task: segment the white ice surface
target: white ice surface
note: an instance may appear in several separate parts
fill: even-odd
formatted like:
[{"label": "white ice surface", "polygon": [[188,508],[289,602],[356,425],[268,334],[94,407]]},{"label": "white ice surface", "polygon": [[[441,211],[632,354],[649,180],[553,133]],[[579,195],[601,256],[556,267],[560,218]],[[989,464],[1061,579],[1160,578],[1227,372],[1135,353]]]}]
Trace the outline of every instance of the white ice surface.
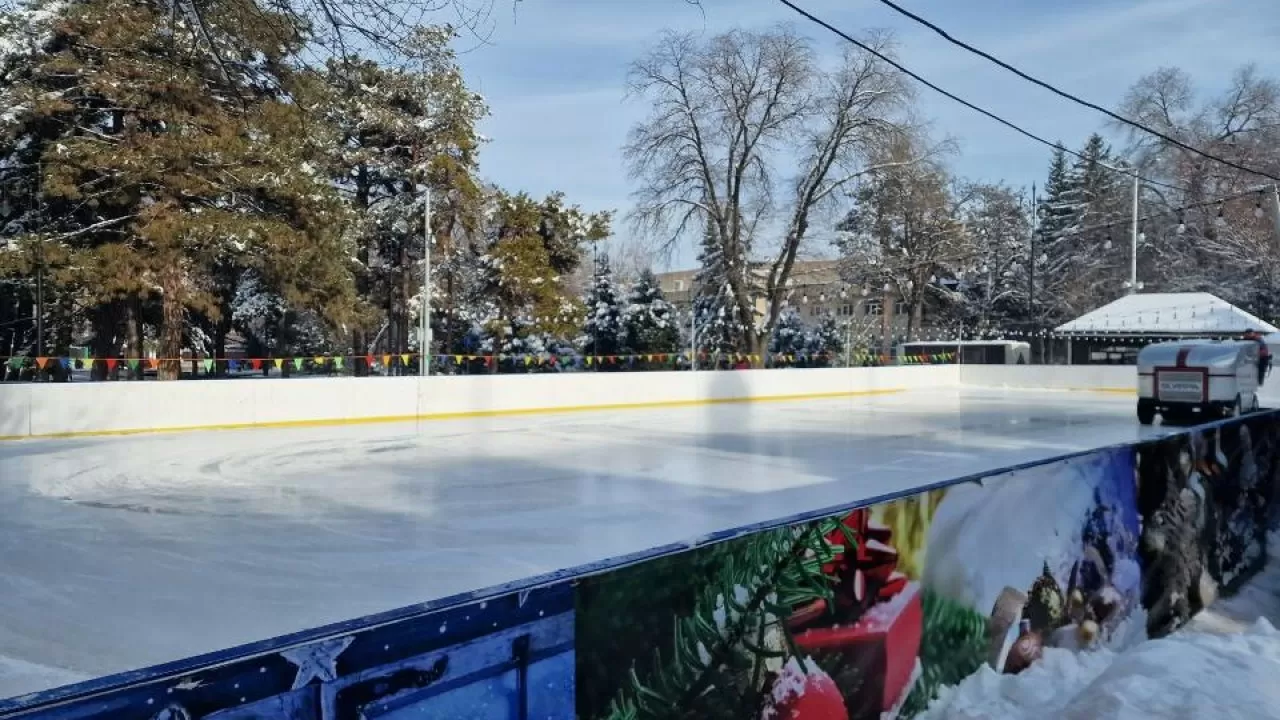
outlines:
[{"label": "white ice surface", "polygon": [[256,430],[0,444],[0,655],[54,671],[46,675],[0,671],[0,697],[47,688],[73,676],[93,676],[146,666],[706,535],[719,530],[865,499],[956,476],[1159,434],[1134,422],[1133,397],[1058,392],[939,390],[855,399],[308,429]]},{"label": "white ice surface", "polygon": [[[1077,653],[1048,647],[1042,660],[1019,675],[999,675],[986,666],[954,688],[945,689],[921,720],[1039,720],[1058,717],[1067,720],[1255,719],[1280,717],[1280,632],[1274,628],[1280,621],[1280,554],[1272,556],[1266,569],[1230,598],[1221,599],[1169,638],[1144,642],[1122,652],[1106,650]],[[1280,549],[1280,533],[1272,533],[1268,545]]]}]

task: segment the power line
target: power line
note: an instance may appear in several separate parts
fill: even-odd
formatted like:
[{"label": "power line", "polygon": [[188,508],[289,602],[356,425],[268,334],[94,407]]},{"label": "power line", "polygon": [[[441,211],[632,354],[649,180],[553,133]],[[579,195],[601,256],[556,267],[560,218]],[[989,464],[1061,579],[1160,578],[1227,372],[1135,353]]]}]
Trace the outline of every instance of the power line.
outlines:
[{"label": "power line", "polygon": [[937,25],[889,0],[878,0],[883,4],[909,19],[930,29],[949,42],[989,61],[1025,80],[1066,99],[1103,114],[1114,120],[1144,132],[1191,153],[1238,170],[1279,182],[1280,177],[1232,161],[1202,150],[1134,120],[1118,114],[1105,107],[1078,97],[1026,73],[986,52],[954,37]]},{"label": "power line", "polygon": [[[789,0],[778,0],[783,4],[810,21],[826,29],[865,51],[930,89],[1028,138],[1051,148],[1059,149],[1077,158],[1087,161],[1096,160],[1037,135],[1001,117],[942,88],[907,68],[898,62],[800,7]],[[1149,184],[1183,192],[1189,192],[1186,188],[1147,178],[1134,171],[1118,168],[1113,169],[1118,172]]]}]

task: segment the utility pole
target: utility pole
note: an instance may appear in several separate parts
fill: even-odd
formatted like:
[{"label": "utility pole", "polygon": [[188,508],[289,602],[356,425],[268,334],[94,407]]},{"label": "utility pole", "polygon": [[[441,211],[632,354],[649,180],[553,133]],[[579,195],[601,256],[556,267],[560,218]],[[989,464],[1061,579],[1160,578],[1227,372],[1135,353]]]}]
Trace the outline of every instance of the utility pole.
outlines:
[{"label": "utility pole", "polygon": [[420,341],[421,349],[420,376],[425,377],[430,374],[430,349],[431,279],[431,252],[432,240],[431,217],[431,191],[428,185],[425,192],[424,215],[424,273],[422,289],[423,302],[420,314]]},{"label": "utility pole", "polygon": [[1035,313],[1034,296],[1034,290],[1035,268],[1037,260],[1036,247],[1036,237],[1038,229],[1037,190],[1036,184],[1032,183],[1031,204],[1032,218],[1030,238],[1030,254],[1028,268],[1028,303],[1029,315],[1033,317]]},{"label": "utility pole", "polygon": [[1133,179],[1131,247],[1129,294],[1135,294],[1138,290],[1137,264],[1139,237],[1139,198],[1140,186],[1138,174],[1134,172]]}]

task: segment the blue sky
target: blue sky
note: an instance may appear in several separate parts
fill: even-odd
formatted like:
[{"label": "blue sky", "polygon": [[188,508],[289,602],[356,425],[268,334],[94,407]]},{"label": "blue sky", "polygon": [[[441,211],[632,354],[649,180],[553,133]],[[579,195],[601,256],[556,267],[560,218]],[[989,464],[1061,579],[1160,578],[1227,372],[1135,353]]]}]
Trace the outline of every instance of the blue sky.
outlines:
[{"label": "blue sky", "polygon": [[[835,57],[844,41],[805,21],[775,0],[703,0],[700,8],[686,0],[526,0],[495,0],[494,29],[488,45],[463,38],[460,59],[468,82],[486,97],[493,113],[481,130],[492,139],[480,156],[483,176],[506,187],[541,194],[558,189],[586,209],[629,210],[631,187],[620,153],[628,129],[645,114],[642,101],[625,99],[624,80],[628,64],[644,52],[664,28],[712,34],[735,27],[762,28],[786,21],[813,39],[820,52]],[[1280,54],[1274,49],[1280,26],[1274,0],[1090,0],[1075,3],[1046,0],[899,0],[900,4],[936,22],[952,34],[1066,90],[1109,107],[1117,107],[1131,83],[1157,67],[1174,65],[1188,70],[1206,93],[1221,89],[1237,66],[1255,61],[1267,74],[1280,77]],[[1101,116],[1030,85],[947,42],[873,0],[798,0],[798,4],[849,32],[882,27],[895,31],[903,64],[939,85],[1045,137],[1078,146],[1091,131],[1104,129]],[[950,163],[956,174],[976,179],[1004,180],[1018,187],[1043,180],[1049,150],[921,87],[921,113],[933,120],[936,133],[957,138],[962,152]],[[687,249],[673,257],[672,266],[689,266],[694,258]],[[631,239],[621,218],[615,226],[621,243]]]}]

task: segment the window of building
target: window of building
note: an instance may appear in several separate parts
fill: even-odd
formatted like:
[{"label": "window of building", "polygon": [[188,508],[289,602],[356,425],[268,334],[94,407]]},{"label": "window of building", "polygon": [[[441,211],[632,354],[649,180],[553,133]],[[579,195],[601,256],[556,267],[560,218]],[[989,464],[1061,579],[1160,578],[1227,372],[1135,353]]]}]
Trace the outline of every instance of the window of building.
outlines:
[{"label": "window of building", "polygon": [[882,313],[882,301],[877,299],[878,300],[867,300],[863,302],[863,312],[864,316],[880,316]]}]

